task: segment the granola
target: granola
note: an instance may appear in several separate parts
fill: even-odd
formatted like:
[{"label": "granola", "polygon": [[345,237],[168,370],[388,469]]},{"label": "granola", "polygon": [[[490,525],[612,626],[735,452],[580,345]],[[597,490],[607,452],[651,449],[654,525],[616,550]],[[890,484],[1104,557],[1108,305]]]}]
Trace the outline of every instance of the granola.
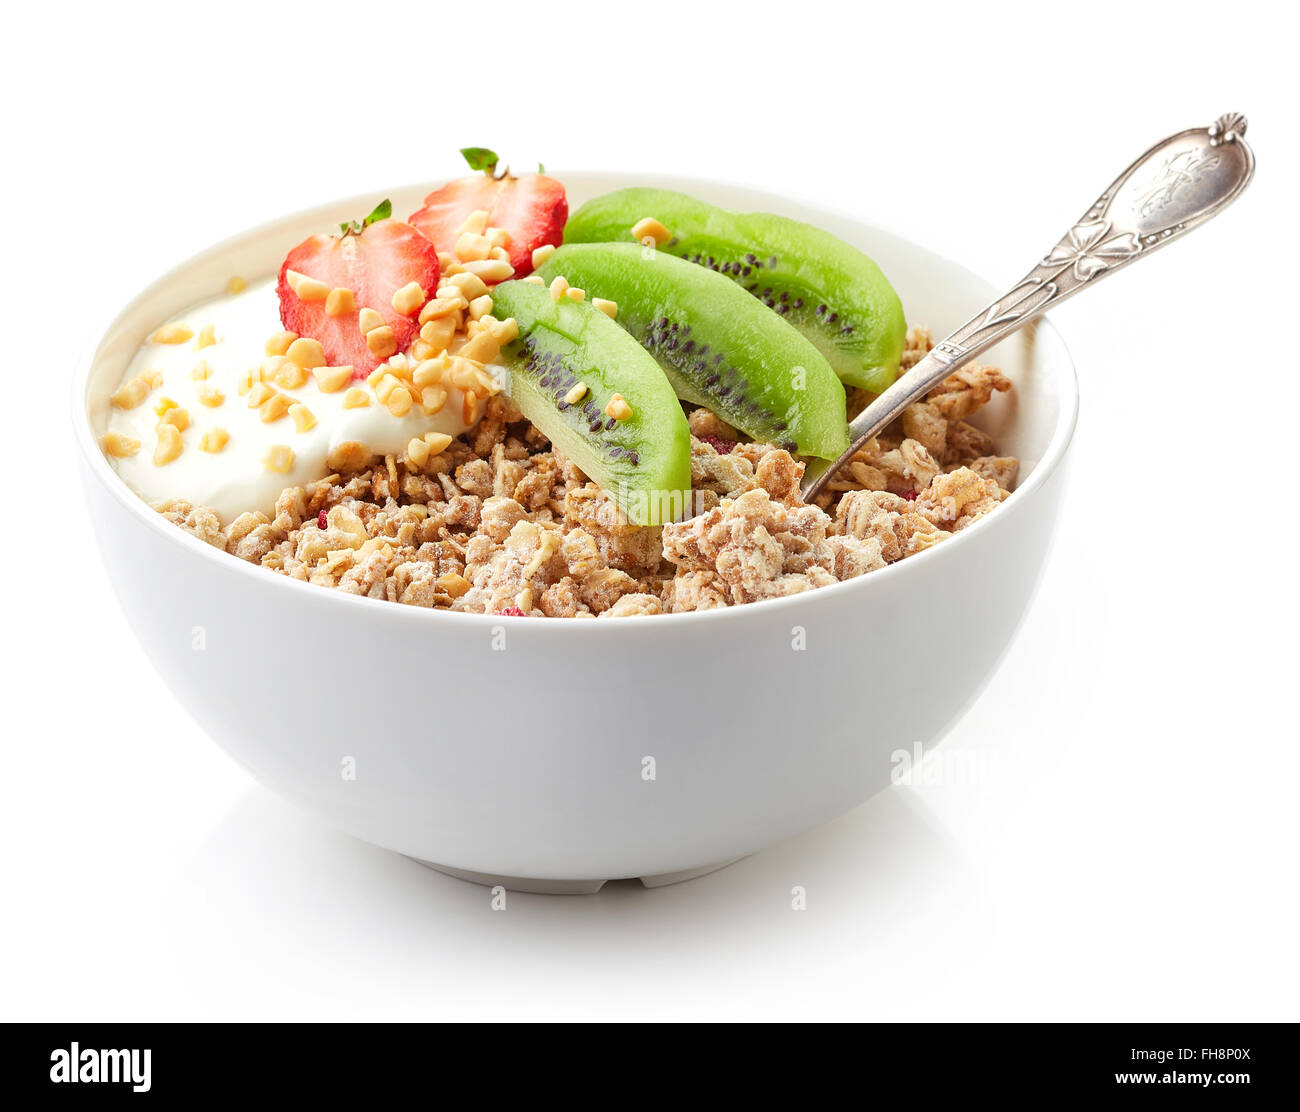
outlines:
[{"label": "granola", "polygon": [[[805,466],[783,448],[739,440],[740,433],[705,408],[689,413],[694,515],[663,527],[631,526],[613,498],[556,451],[505,395],[490,396],[478,426],[444,446],[377,457],[343,456],[331,459],[336,475],[282,491],[273,514],[246,512],[223,524],[214,509],[175,500],[154,504],[167,520],[215,547],[284,576],[358,595],[432,609],[579,618],[628,617],[713,609],[796,594],[870,573],[936,545],[995,509],[1015,486],[1019,461],[996,453],[991,439],[966,419],[1012,383],[995,368],[969,365],[952,375],[863,448],[811,506],[803,502],[798,487]],[[928,332],[911,329],[902,366],[912,366],[931,345]],[[860,409],[867,399],[855,395],[850,409]]]}]

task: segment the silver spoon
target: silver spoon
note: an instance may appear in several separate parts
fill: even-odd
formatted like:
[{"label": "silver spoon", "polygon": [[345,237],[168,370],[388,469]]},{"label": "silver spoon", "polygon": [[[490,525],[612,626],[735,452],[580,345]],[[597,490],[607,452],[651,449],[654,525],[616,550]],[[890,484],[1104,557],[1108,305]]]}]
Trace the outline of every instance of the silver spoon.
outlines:
[{"label": "silver spoon", "polygon": [[1228,113],[1206,128],[1190,129],[1171,136],[1147,151],[1126,169],[1058,243],[1018,284],[940,342],[916,365],[887,388],[849,424],[851,447],[833,463],[809,462],[801,485],[805,501],[811,501],[834,473],[864,445],[953,372],[1042,313],[1086,287],[1206,222],[1239,196],[1254,175],[1254,155],[1244,139],[1248,121],[1240,114]]}]

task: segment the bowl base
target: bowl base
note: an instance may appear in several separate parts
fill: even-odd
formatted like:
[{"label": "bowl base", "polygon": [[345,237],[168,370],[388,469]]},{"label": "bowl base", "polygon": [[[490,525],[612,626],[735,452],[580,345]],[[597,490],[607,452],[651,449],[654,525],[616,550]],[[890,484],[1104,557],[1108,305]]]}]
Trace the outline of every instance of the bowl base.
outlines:
[{"label": "bowl base", "polygon": [[[451,877],[490,887],[500,886],[510,891],[556,895],[589,895],[597,892],[612,878],[595,880],[581,879],[570,880],[508,876],[464,870],[412,857],[410,860]],[[688,881],[716,872],[742,859],[738,857],[726,861],[670,873],[638,877],[645,888],[656,888]]]}]

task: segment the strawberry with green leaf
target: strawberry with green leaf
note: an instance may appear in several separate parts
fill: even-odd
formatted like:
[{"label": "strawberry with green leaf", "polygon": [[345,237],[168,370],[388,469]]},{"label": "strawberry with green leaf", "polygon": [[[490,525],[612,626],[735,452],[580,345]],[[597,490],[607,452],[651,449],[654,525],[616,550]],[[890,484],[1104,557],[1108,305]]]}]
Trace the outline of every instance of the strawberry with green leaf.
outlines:
[{"label": "strawberry with green leaf", "polygon": [[[406,351],[418,331],[417,314],[401,314],[393,305],[393,293],[415,281],[428,297],[437,287],[440,274],[436,247],[419,231],[408,223],[391,218],[392,204],[386,199],[363,220],[342,223],[338,234],[319,234],[308,238],[289,253],[281,267],[277,288],[283,328],[320,341],[329,365],[353,365],[355,377],[364,378],[392,352]],[[373,309],[392,332],[391,342],[382,332],[372,340],[361,332],[361,310]],[[349,291],[350,298],[339,294],[329,297],[327,291]]]},{"label": "strawberry with green leaf", "polygon": [[443,252],[452,253],[465,220],[478,209],[488,213],[488,226],[506,230],[511,239],[506,249],[517,278],[532,272],[532,250],[546,244],[559,245],[569,211],[563,183],[540,172],[514,175],[501,165],[497,155],[486,148],[469,147],[461,151],[471,169],[478,172],[449,183],[425,197],[424,206],[410,217],[410,221]]}]

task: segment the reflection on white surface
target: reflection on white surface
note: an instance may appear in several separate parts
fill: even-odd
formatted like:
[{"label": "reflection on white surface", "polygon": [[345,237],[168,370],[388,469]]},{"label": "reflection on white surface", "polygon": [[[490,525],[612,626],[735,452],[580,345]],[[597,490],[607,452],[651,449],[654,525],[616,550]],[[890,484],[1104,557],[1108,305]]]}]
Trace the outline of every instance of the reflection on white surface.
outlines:
[{"label": "reflection on white surface", "polygon": [[[882,793],[847,816],[698,880],[649,891],[635,880],[612,882],[595,895],[563,897],[507,893],[505,911],[493,911],[490,889],[444,876],[402,857],[338,834],[259,788],[250,789],[187,861],[170,915],[172,932],[191,937],[177,957],[176,977],[194,976],[193,962],[220,961],[224,950],[257,964],[240,975],[266,977],[269,998],[277,982],[294,988],[272,1010],[280,1015],[332,1015],[346,999],[342,1014],[431,1016],[453,1001],[457,1013],[484,1016],[549,1015],[558,992],[583,991],[611,978],[630,993],[646,981],[718,976],[720,970],[744,999],[743,973],[790,949],[816,951],[848,930],[861,931],[863,945],[889,944],[902,909],[921,907],[935,890],[961,888],[965,864],[914,791],[898,787]],[[616,992],[591,1011],[636,1014],[635,1001]],[[226,935],[233,919],[260,940],[256,949]],[[792,910],[795,886],[806,892],[807,911]]]}]

